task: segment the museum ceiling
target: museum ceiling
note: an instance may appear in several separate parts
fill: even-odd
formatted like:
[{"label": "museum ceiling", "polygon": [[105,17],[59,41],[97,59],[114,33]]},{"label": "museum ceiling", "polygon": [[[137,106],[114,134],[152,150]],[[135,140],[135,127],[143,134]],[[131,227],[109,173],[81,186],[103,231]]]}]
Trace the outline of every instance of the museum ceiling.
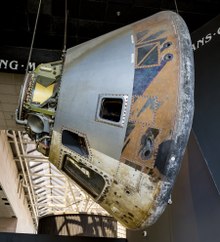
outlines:
[{"label": "museum ceiling", "polygon": [[[149,16],[159,11],[166,10],[171,10],[176,11],[175,0],[68,0],[68,20],[67,43],[67,47],[71,47],[78,44],[101,35],[112,30]],[[1,1],[0,13],[0,23],[1,35],[0,42],[1,46],[29,47],[30,46],[39,0],[9,0],[5,1]],[[42,0],[42,4],[39,18],[39,22],[36,34],[36,39],[34,45],[35,48],[55,49],[60,50],[63,46],[64,18],[64,0]],[[220,4],[220,0],[176,0],[177,7],[179,14],[185,19],[191,33],[219,14]]]}]

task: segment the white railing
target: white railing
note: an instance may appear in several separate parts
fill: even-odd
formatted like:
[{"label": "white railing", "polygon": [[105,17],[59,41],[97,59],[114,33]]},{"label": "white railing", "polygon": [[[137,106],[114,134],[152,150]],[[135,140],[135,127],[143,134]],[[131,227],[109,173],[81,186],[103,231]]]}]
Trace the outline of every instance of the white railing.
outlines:
[{"label": "white railing", "polygon": [[44,156],[36,150],[36,145],[28,137],[20,131],[8,131],[7,134],[9,142],[13,146],[14,158],[18,163],[18,169],[20,173],[22,185],[26,194],[27,199],[34,223],[37,229],[39,218],[46,215],[67,213],[71,214],[82,213],[108,215],[108,213],[97,204],[76,185],[60,172],[53,164],[49,162],[48,158]]}]

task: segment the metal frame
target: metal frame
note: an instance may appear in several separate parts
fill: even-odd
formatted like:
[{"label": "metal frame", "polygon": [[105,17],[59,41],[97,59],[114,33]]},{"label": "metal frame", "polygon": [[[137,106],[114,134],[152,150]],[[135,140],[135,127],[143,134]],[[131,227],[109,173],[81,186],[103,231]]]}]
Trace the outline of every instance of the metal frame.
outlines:
[{"label": "metal frame", "polygon": [[[108,124],[115,126],[122,127],[124,126],[127,110],[128,100],[128,95],[124,94],[120,95],[121,94],[115,95],[117,94],[99,94],[98,103],[97,108],[95,121],[100,122]],[[102,104],[102,100],[106,98],[117,99],[121,99],[122,101],[122,107],[121,111],[120,120],[118,122],[112,121],[105,119],[101,118],[100,116],[100,112]]]},{"label": "metal frame", "polygon": [[19,172],[20,183],[24,190],[35,227],[37,231],[39,218],[47,215],[88,213],[89,214],[93,214],[108,215],[108,213],[97,204],[74,183],[61,173],[53,164],[49,162],[48,158],[40,154],[36,149],[36,145],[28,137],[24,132],[18,131],[7,131],[7,137],[13,151],[14,156]]}]

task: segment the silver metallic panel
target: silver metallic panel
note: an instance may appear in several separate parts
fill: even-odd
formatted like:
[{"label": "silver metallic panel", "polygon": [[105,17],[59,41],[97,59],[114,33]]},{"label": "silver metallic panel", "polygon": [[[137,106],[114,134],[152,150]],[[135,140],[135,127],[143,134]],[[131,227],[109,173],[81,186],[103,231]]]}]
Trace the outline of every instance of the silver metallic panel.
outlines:
[{"label": "silver metallic panel", "polygon": [[[131,33],[126,27],[76,47],[68,50],[67,53],[59,98],[58,108],[57,109],[54,130],[60,132],[62,128],[73,129],[86,134],[91,147],[116,159],[119,159],[123,145],[124,139],[130,108],[132,93],[134,73],[134,64],[132,60],[132,55],[134,52],[134,46],[132,42]],[[122,111],[124,125],[116,126],[110,124],[97,121],[96,118],[99,96],[103,94],[124,96],[128,97],[126,104],[126,112]]]}]

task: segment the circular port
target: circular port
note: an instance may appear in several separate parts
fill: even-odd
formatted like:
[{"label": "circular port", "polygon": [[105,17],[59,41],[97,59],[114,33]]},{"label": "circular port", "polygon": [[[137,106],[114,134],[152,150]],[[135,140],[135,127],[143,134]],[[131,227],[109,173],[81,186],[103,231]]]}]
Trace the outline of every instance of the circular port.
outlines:
[{"label": "circular port", "polygon": [[44,123],[42,117],[38,115],[32,114],[31,114],[28,116],[27,123],[31,130],[35,133],[42,133],[44,129]]}]

